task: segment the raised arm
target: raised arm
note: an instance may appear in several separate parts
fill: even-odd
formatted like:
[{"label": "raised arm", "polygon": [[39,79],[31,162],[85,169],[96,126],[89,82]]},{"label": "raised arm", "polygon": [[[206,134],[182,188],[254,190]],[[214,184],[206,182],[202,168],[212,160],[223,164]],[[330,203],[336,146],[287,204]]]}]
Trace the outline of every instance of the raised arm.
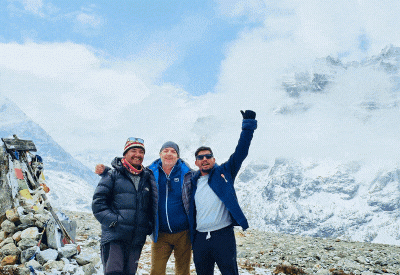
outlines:
[{"label": "raised arm", "polygon": [[239,140],[234,152],[230,157],[228,161],[221,165],[230,172],[233,179],[235,178],[237,174],[241,167],[242,163],[247,156],[253,135],[254,131],[257,127],[257,120],[255,120],[256,114],[253,110],[246,110],[245,112],[241,111],[243,118],[242,125],[242,129]]}]

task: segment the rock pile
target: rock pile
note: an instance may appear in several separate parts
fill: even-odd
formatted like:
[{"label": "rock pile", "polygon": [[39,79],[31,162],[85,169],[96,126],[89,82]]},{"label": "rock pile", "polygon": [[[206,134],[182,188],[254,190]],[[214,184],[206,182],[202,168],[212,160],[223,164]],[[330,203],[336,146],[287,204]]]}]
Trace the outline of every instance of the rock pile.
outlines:
[{"label": "rock pile", "polygon": [[[400,246],[358,242],[350,242],[338,239],[316,238],[293,235],[265,232],[250,229],[245,231],[236,231],[239,273],[243,275],[306,274],[331,275],[370,275],[375,274],[400,275]],[[7,265],[0,267],[0,274],[5,275],[12,274],[29,275],[29,264],[34,267],[37,275],[43,275],[58,274],[63,275],[76,274],[80,275],[103,274],[100,257],[100,225],[90,212],[70,212],[66,211],[67,215],[77,223],[76,232],[76,243],[81,247],[81,253],[77,254],[77,247],[73,244],[57,249],[44,244],[40,245],[40,253],[36,248],[43,230],[42,224],[49,218],[49,213],[28,214],[30,222],[22,214],[17,222],[9,214],[6,221],[1,222],[0,241],[0,259],[5,261],[17,258],[16,263],[11,262]],[[150,273],[151,263],[151,242],[149,237],[142,251],[137,275],[146,275]],[[172,255],[167,265],[167,274],[174,274],[174,258]],[[193,262],[191,262],[191,275],[196,274]],[[34,260],[29,260],[28,255],[32,255],[35,250]],[[216,266],[214,275],[221,274]],[[13,258],[9,257],[4,260],[5,256],[17,256]],[[26,227],[27,222],[32,225]],[[46,235],[45,238],[54,238]],[[33,228],[37,228],[38,234]],[[36,241],[27,241],[31,239]],[[13,227],[10,222],[14,223]]]},{"label": "rock pile", "polygon": [[[0,218],[1,225],[0,236],[0,274],[16,274],[21,275],[35,274],[79,274],[86,275],[95,274],[100,260],[98,254],[86,254],[80,253],[81,247],[76,244],[62,244],[61,240],[62,236],[54,219],[50,213],[45,209],[28,212],[21,207],[7,210],[5,215]],[[68,231],[73,239],[75,240],[76,222],[71,220],[66,216],[58,213],[62,218],[62,222],[64,226]]]},{"label": "rock pile", "polygon": [[[331,275],[370,275],[375,274],[400,275],[400,246],[361,242],[352,242],[329,238],[320,238],[258,231],[251,228],[245,231],[237,230],[236,235],[238,258],[239,274],[243,275],[306,274]],[[82,254],[100,254],[100,225],[90,212],[66,212],[71,217],[77,221],[77,243],[82,245]],[[151,241],[149,237],[143,249],[139,263],[138,275],[149,275],[151,266]],[[175,274],[173,255],[169,260],[167,266],[167,274]],[[192,261],[191,266],[191,275],[196,275],[195,268]],[[102,274],[101,265],[97,264],[98,274]],[[221,274],[216,266],[214,275]]]},{"label": "rock pile", "polygon": [[248,230],[244,232],[240,231],[236,232],[238,249],[238,261],[242,269],[248,270],[250,274],[265,274],[264,271],[267,270],[273,274],[285,273],[286,274],[302,274],[341,275],[349,274],[360,275],[385,274],[400,274],[400,246],[383,244],[359,242],[351,242],[337,239],[325,238],[318,238],[294,235],[282,234],[252,230]]}]

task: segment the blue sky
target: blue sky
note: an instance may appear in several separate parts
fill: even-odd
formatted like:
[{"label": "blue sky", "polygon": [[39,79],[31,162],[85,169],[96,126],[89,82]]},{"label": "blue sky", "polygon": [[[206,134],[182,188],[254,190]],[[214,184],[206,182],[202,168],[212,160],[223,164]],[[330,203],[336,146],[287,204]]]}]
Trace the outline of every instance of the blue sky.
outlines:
[{"label": "blue sky", "polygon": [[[292,153],[315,144],[319,145],[317,153],[326,149],[326,138],[340,130],[342,138],[333,141],[344,149],[361,143],[356,139],[350,144],[354,132],[353,121],[359,114],[354,111],[367,97],[386,101],[393,82],[384,75],[367,73],[369,82],[360,77],[362,83],[353,83],[354,87],[338,89],[325,98],[289,98],[282,88],[282,81],[295,73],[313,72],[316,61],[328,57],[339,58],[343,62],[351,62],[378,55],[388,45],[400,46],[400,2],[396,0],[339,0],[335,1],[307,0],[278,0],[150,1],[96,1],[6,0],[0,2],[0,94],[12,100],[29,116],[70,152],[77,152],[91,148],[108,148],[124,144],[127,136],[140,136],[156,148],[168,139],[175,140],[178,144],[211,142],[213,134],[225,144],[236,143],[235,126],[241,109],[253,109],[257,112],[262,134],[253,141],[271,151]],[[329,108],[319,108],[294,117],[280,117],[273,111],[282,106],[295,104],[320,105],[328,104]],[[386,119],[382,116],[391,139],[395,120]],[[335,121],[332,108],[350,116]],[[372,124],[371,133],[381,133],[384,127]],[[293,146],[300,138],[304,146]],[[229,146],[222,146],[228,155],[231,151]],[[344,130],[342,121],[350,121]],[[270,137],[267,144],[260,137]],[[375,138],[365,134],[371,142]],[[257,149],[261,156],[265,150]],[[327,130],[326,125],[336,125]],[[201,142],[193,136],[201,136]]]},{"label": "blue sky", "polygon": [[246,16],[233,19],[221,14],[219,4],[213,1],[120,1],[113,3],[106,1],[50,1],[29,0],[27,1],[2,1],[0,5],[0,41],[23,43],[27,41],[34,41],[39,43],[68,42],[87,45],[92,47],[106,58],[127,60],[139,58],[151,49],[168,59],[169,65],[155,81],[159,83],[164,82],[170,82],[183,88],[191,94],[197,95],[212,91],[217,82],[221,62],[224,58],[224,52],[227,44],[236,38],[240,30],[256,23],[248,21]]}]

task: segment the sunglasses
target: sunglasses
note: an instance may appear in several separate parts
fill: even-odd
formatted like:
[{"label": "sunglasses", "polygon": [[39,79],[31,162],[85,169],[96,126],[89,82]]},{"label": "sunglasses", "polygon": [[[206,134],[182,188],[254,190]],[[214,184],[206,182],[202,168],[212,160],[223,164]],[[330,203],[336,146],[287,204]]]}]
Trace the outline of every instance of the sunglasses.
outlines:
[{"label": "sunglasses", "polygon": [[135,142],[144,144],[144,140],[140,138],[130,137],[129,137],[127,141],[131,142]]},{"label": "sunglasses", "polygon": [[211,159],[213,156],[213,154],[206,154],[202,155],[198,155],[196,156],[196,160],[203,160],[204,156],[206,159]]}]

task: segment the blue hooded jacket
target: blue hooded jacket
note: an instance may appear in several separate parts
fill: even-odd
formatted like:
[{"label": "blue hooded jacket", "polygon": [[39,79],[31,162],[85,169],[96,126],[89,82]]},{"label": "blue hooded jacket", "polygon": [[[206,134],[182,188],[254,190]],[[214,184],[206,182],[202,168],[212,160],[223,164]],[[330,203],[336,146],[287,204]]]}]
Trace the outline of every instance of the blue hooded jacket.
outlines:
[{"label": "blue hooded jacket", "polygon": [[168,177],[162,169],[162,163],[160,158],[147,167],[152,170],[157,184],[158,196],[158,206],[156,227],[152,237],[155,243],[157,240],[159,231],[163,232],[174,233],[180,232],[189,229],[189,221],[188,217],[189,213],[189,202],[191,187],[191,183],[189,179],[191,178],[192,171],[187,163],[180,159],[179,158]]},{"label": "blue hooded jacket", "polygon": [[[228,161],[220,165],[215,164],[209,175],[208,183],[210,187],[224,204],[231,216],[233,225],[240,225],[245,230],[249,227],[248,222],[239,205],[234,187],[234,181],[241,167],[242,163],[247,156],[254,131],[257,127],[257,121],[254,119],[243,119],[242,130],[237,146],[234,152],[230,157]],[[194,239],[194,235],[196,231],[196,218],[195,195],[197,187],[197,182],[200,176],[200,171],[196,171],[191,179],[192,183],[192,191],[190,199],[189,216],[190,231],[192,244]]]}]

